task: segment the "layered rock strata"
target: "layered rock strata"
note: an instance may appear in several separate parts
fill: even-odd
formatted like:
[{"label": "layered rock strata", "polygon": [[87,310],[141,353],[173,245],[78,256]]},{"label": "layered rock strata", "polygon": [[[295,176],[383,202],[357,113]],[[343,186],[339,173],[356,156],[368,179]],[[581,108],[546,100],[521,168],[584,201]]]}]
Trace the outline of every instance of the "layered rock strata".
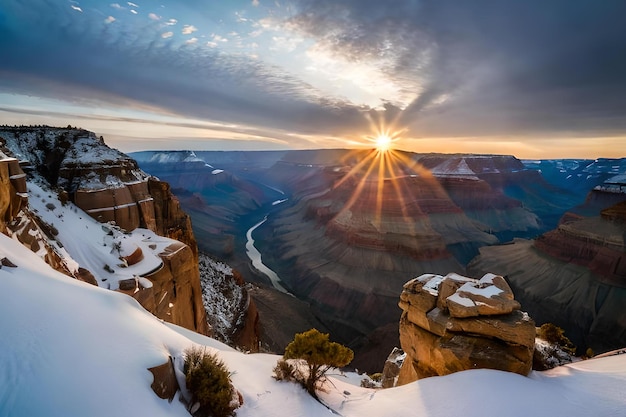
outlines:
[{"label": "layered rock strata", "polygon": [[[535,240],[516,240],[509,245],[481,248],[480,253],[468,266],[468,273],[479,274],[496,269],[506,275],[510,284],[525,307],[539,323],[551,322],[562,328],[578,349],[578,354],[583,354],[588,347],[598,353],[623,347],[626,342],[626,313],[623,307],[626,300],[626,195],[619,188],[602,186],[591,191],[584,206],[577,208],[577,213],[591,213],[592,217],[569,213],[564,216],[557,228],[540,236]],[[597,203],[602,201],[611,203],[601,209]]]},{"label": "layered rock strata", "polygon": [[[92,133],[81,129],[37,128],[0,128],[0,144],[6,152],[0,155],[0,213],[2,217],[2,231],[11,223],[11,234],[42,257],[57,270],[95,285],[104,284],[133,296],[147,309],[160,318],[204,334],[210,333],[202,300],[198,267],[197,248],[189,217],[181,210],[178,202],[169,190],[169,185],[149,176],[139,169],[135,161],[116,150],[109,147]],[[105,265],[104,269],[91,267],[90,270],[70,259],[71,253],[60,254],[63,245],[54,226],[45,222],[27,207],[26,176],[19,167],[18,158],[28,165],[35,180],[56,204],[50,203],[46,210],[54,211],[56,205],[65,205],[68,200],[102,223],[114,222],[123,231],[129,232],[141,228],[148,229],[160,235],[179,240],[175,241],[159,254],[160,266],[143,276],[145,285],[140,285],[138,278],[123,269],[141,262],[144,256],[141,250],[119,255],[120,268]],[[113,273],[119,281],[111,285],[108,281]],[[64,222],[60,214],[57,221]],[[68,258],[73,265],[68,266]]]},{"label": "layered rock strata", "polygon": [[398,386],[428,376],[445,375],[463,370],[483,368],[503,370],[525,375],[531,370],[536,331],[534,321],[525,313],[519,310],[520,304],[514,299],[512,291],[503,277],[488,273],[478,280],[452,273],[447,275],[425,274],[406,283],[398,304],[403,311],[400,321],[400,343],[407,356],[402,366],[398,380]]}]

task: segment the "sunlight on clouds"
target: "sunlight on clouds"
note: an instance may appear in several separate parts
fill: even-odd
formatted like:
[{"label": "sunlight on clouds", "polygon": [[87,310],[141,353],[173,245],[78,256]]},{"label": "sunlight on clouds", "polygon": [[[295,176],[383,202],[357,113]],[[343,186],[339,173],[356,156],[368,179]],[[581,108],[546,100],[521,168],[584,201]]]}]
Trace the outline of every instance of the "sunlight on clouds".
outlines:
[{"label": "sunlight on clouds", "polygon": [[173,36],[173,32],[169,31],[168,32],[162,33],[161,36],[164,40],[165,39],[169,38]]},{"label": "sunlight on clouds", "polygon": [[320,78],[317,82],[307,79],[311,83],[324,91],[338,93],[359,104],[365,104],[378,109],[381,104],[381,97],[385,97],[389,101],[400,107],[406,107],[414,98],[414,93],[408,93],[404,86],[398,84],[388,77],[383,70],[383,62],[353,62],[339,56],[320,46],[315,46],[307,50],[307,57],[311,60],[306,69],[313,75]]},{"label": "sunlight on clouds", "polygon": [[198,39],[199,38],[194,37],[192,38],[188,39],[190,40],[185,41],[186,44],[193,44],[197,43]]},{"label": "sunlight on clouds", "polygon": [[195,26],[191,25],[184,25],[182,32],[183,35],[187,35],[192,34],[192,33],[197,31],[198,30]]},{"label": "sunlight on clouds", "polygon": [[228,42],[228,39],[223,37],[222,36],[217,34],[213,34],[212,36],[213,42],[216,46],[217,44],[217,42]]},{"label": "sunlight on clouds", "polygon": [[298,37],[289,36],[291,37],[275,36],[272,37],[273,44],[268,48],[271,50],[281,50],[288,53],[294,51],[298,46],[300,44],[305,40]]}]

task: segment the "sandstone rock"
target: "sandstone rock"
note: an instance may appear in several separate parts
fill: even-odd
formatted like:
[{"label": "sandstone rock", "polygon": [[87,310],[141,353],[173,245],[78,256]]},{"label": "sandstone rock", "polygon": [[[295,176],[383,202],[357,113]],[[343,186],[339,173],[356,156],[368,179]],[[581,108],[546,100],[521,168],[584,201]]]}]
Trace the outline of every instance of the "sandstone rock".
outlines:
[{"label": "sandstone rock", "polygon": [[530,340],[534,339],[536,332],[534,321],[524,312],[517,310],[508,314],[497,316],[480,317],[470,320],[466,320],[450,317],[446,325],[447,331],[466,333],[495,338],[508,343],[523,345],[528,345]]},{"label": "sandstone rock", "polygon": [[10,261],[7,257],[3,257],[0,261],[0,264],[5,267],[15,268],[16,266],[14,263]]},{"label": "sandstone rock", "polygon": [[514,300],[512,291],[506,282],[503,277],[492,274],[486,274],[481,280],[470,282],[466,282],[457,289],[455,293],[446,297],[446,304],[449,310],[450,316],[459,318],[468,317],[476,317],[482,315],[496,315],[507,314],[520,308],[520,303]]},{"label": "sandstone rock", "polygon": [[[513,293],[503,277],[487,273],[479,281],[452,273],[444,277],[432,274],[425,274],[405,284],[399,305],[404,310],[400,322],[400,340],[402,348],[407,354],[398,378],[398,384],[404,384],[420,378],[438,375],[444,375],[462,370],[480,368],[498,369],[526,375],[531,368],[535,336],[535,324],[526,313],[519,311],[519,304],[513,298]],[[425,304],[424,299],[431,300]]]},{"label": "sandstone rock", "polygon": [[174,399],[176,393],[180,388],[177,380],[172,357],[170,356],[167,362],[158,366],[147,369],[153,374],[154,379],[151,385],[152,388],[159,398],[166,399],[170,402]]},{"label": "sandstone rock", "polygon": [[395,347],[389,355],[385,363],[382,374],[382,381],[381,379],[382,388],[390,388],[395,386],[397,382],[401,368],[403,363],[406,358],[405,352],[401,349]]},{"label": "sandstone rock", "polygon": [[79,268],[75,277],[81,281],[89,283],[93,285],[98,286],[98,282],[97,281],[93,274],[88,270],[84,268],[80,267]]},{"label": "sandstone rock", "polygon": [[118,283],[119,289],[122,291],[132,291],[136,289],[138,285],[136,279],[134,278],[129,278],[131,279],[127,279],[119,280]]}]

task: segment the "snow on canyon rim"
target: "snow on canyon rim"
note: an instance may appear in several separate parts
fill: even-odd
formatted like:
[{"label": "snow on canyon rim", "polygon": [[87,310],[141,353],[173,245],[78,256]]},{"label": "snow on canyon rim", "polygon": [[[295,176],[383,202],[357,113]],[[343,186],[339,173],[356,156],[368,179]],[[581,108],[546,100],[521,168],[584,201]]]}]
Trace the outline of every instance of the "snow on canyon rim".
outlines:
[{"label": "snow on canyon rim", "polygon": [[[297,385],[273,380],[271,375],[278,356],[266,354],[243,354],[211,339],[160,321],[145,311],[130,297],[71,279],[53,270],[32,252],[4,235],[0,235],[0,257],[8,259],[17,266],[0,268],[0,332],[3,336],[0,340],[0,416],[101,416],[122,415],[189,416],[184,407],[176,398],[172,403],[159,399],[150,388],[152,377],[147,368],[164,363],[170,355],[180,359],[183,350],[195,342],[216,350],[232,372],[233,383],[243,396],[244,404],[237,412],[237,416],[315,416],[331,414],[330,410],[310,397]],[[471,370],[443,377],[428,378],[405,386],[384,390],[375,390],[358,387],[359,376],[334,372],[321,398],[328,407],[343,416],[383,416],[416,415],[439,417],[457,415],[472,416],[545,416],[564,415],[575,417],[623,415],[626,405],[623,389],[626,382],[626,354],[584,361],[543,372],[532,372],[529,377],[491,370]]]}]

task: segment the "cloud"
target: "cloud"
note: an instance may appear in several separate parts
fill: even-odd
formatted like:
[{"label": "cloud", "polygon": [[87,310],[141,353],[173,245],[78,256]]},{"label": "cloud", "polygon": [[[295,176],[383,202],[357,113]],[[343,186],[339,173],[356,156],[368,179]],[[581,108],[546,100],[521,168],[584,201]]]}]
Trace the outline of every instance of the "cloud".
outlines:
[{"label": "cloud", "polygon": [[[209,47],[187,48],[184,39],[178,40],[173,31],[163,32],[148,19],[129,22],[118,19],[115,25],[106,25],[96,14],[77,19],[53,2],[46,0],[33,0],[40,22],[37,30],[47,36],[29,36],[19,27],[33,18],[21,7],[13,6],[11,25],[1,22],[0,50],[12,58],[3,64],[3,75],[0,79],[0,89],[47,97],[63,97],[65,101],[93,99],[85,108],[130,102],[193,118],[222,121],[234,125],[248,125],[266,129],[275,128],[312,135],[320,132],[336,135],[352,131],[364,122],[362,109],[345,101],[325,96],[310,85],[280,67],[249,57],[247,53],[231,54]],[[222,44],[226,38],[221,37],[217,43]],[[171,38],[167,43],[159,41]]]},{"label": "cloud", "polygon": [[192,34],[192,33],[197,31],[198,30],[195,26],[191,25],[184,25],[182,32],[183,35],[187,35]]},{"label": "cloud", "polygon": [[[215,48],[227,38],[205,38],[193,48],[163,27],[179,23],[173,18],[156,25],[151,19],[118,20],[114,25],[106,25],[103,17],[88,10],[79,15],[62,2],[34,0],[28,11],[18,0],[6,0],[0,22],[0,47],[4,57],[0,89],[37,95],[61,94],[69,100],[86,96],[112,103],[129,100],[169,112],[231,123],[280,128],[306,134],[340,135],[366,131],[368,123],[365,115],[409,128],[413,137],[445,137],[465,135],[558,134],[574,131],[582,135],[626,131],[626,27],[621,20],[626,13],[626,3],[589,1],[489,0],[474,2],[439,0],[382,2],[371,0],[304,0],[291,3],[288,13],[285,8],[269,10],[267,17],[248,22],[257,33],[247,33],[241,25],[221,28],[223,34],[236,29],[245,44],[257,43],[254,60],[246,50],[239,55]],[[354,98],[340,99],[331,91],[321,91],[306,81],[309,69],[280,64],[293,61],[305,46],[314,74],[339,83],[358,82],[381,96],[375,111]],[[197,25],[219,16],[219,9],[203,9],[196,0],[183,7],[175,1],[163,0],[170,15],[189,22],[189,9],[197,13]],[[196,26],[186,25],[180,31],[191,36]],[[292,50],[289,39],[304,39]],[[286,47],[267,53],[271,45]],[[233,25],[238,21],[234,12],[229,14]],[[111,3],[113,9],[123,9],[118,3]]]},{"label": "cloud", "polygon": [[259,0],[252,0],[252,3],[251,4],[255,7],[259,6],[260,3]]},{"label": "cloud", "polygon": [[140,6],[132,2],[127,2],[127,4],[131,7],[139,8]]},{"label": "cloud", "polygon": [[79,11],[77,12],[82,12],[83,10],[79,7],[74,5],[70,5],[70,7],[74,10]]},{"label": "cloud", "polygon": [[116,20],[113,16],[109,16],[103,21],[107,24],[109,24],[115,21]]},{"label": "cloud", "polygon": [[154,13],[149,13],[148,16],[151,20],[153,20],[157,21],[161,19],[161,16],[159,16]]},{"label": "cloud", "polygon": [[133,14],[137,15],[138,13],[136,10],[132,9],[131,8],[130,13]]},{"label": "cloud", "polygon": [[198,39],[199,38],[193,37],[185,41],[186,44],[193,44],[197,43]]},{"label": "cloud", "polygon": [[355,63],[368,63],[379,68],[413,100],[395,104],[402,112],[393,112],[396,123],[411,127],[414,134],[432,135],[461,134],[505,134],[513,132],[553,132],[569,130],[620,129],[626,126],[625,116],[618,110],[626,107],[626,27],[620,19],[626,12],[626,3],[583,1],[503,1],[489,0],[477,2],[424,1],[398,1],[393,4],[372,0],[310,0],[303,2],[285,24],[290,30],[314,41],[315,47],[331,56]]}]

